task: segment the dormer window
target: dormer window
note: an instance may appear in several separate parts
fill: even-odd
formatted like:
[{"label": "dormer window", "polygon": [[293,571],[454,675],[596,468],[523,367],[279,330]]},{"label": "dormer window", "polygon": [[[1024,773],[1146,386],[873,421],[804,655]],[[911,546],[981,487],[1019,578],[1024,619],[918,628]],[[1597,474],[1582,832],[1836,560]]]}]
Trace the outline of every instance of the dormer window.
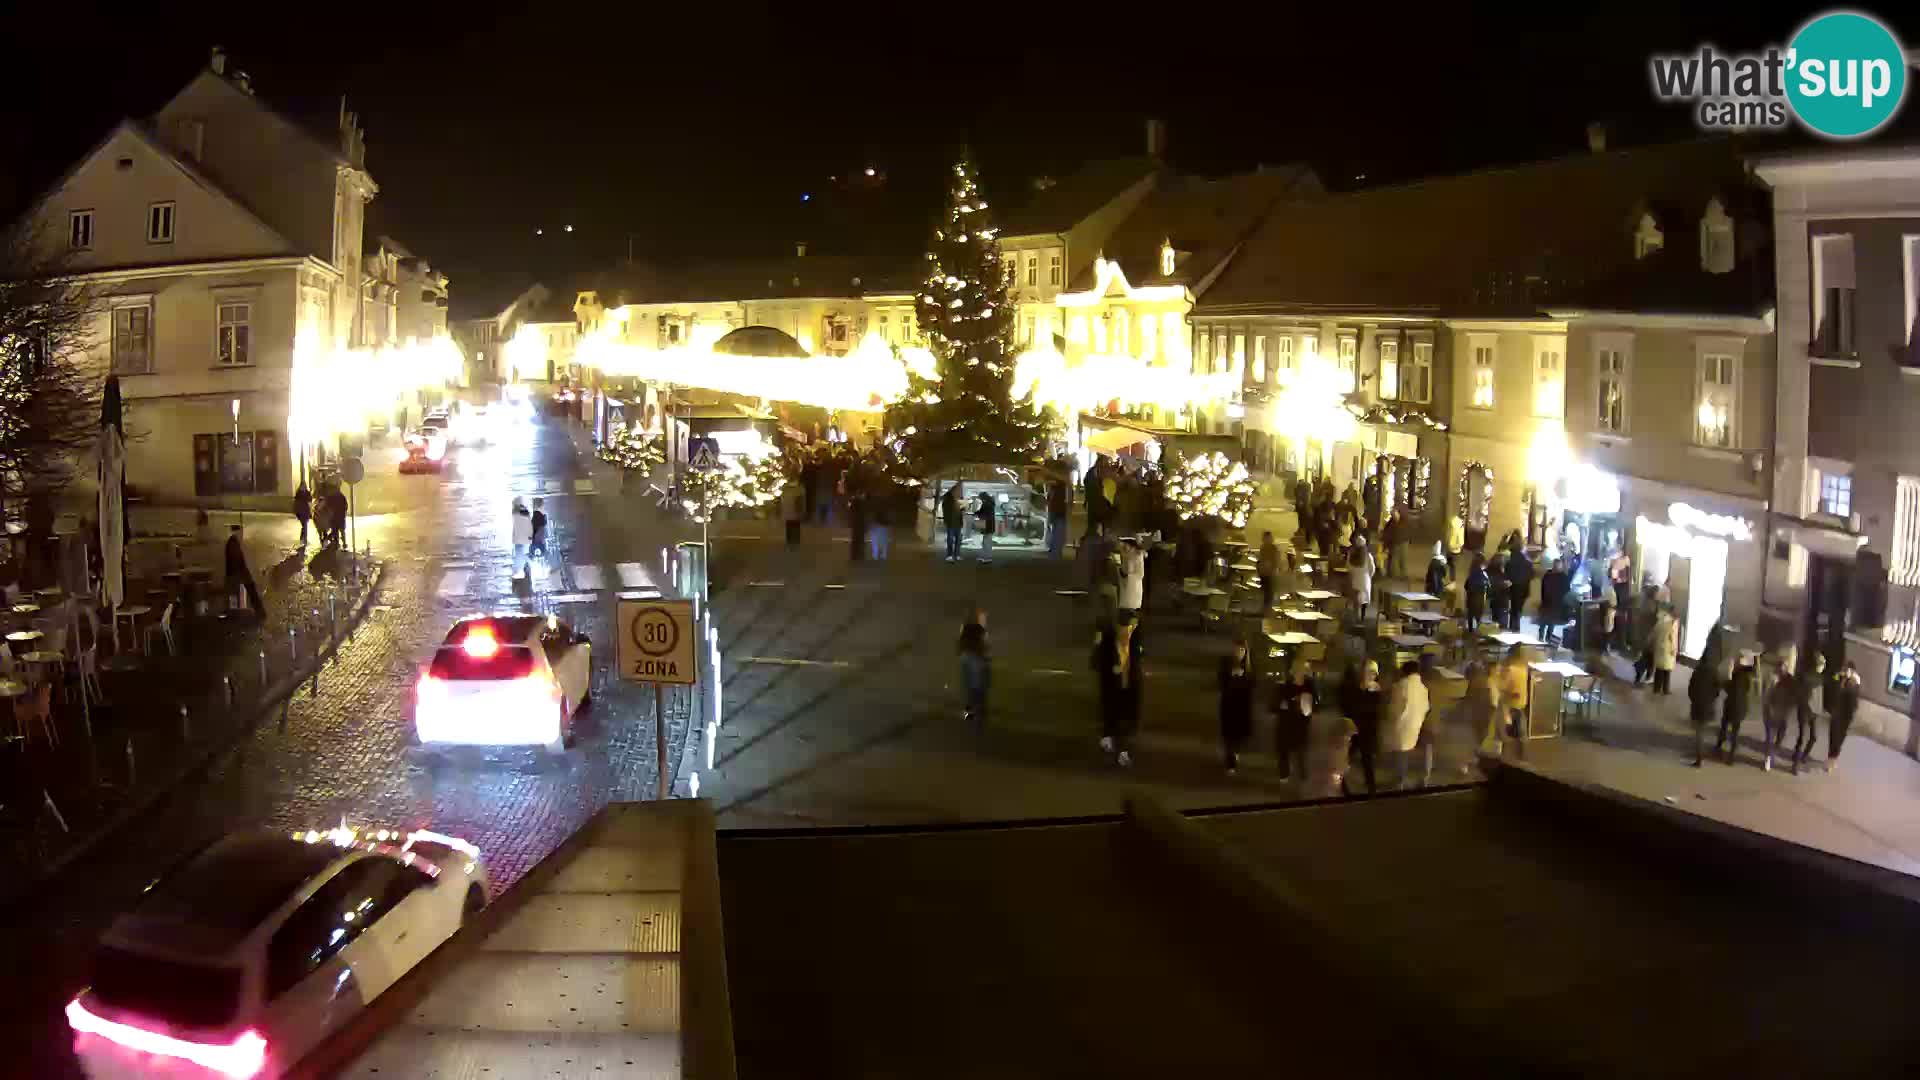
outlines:
[{"label": "dormer window", "polygon": [[1160,272],[1162,276],[1171,276],[1174,271],[1176,254],[1169,239],[1163,241],[1159,260]]},{"label": "dormer window", "polygon": [[1700,249],[1701,267],[1705,272],[1717,274],[1730,272],[1734,263],[1734,224],[1717,197],[1710,200],[1703,215],[1700,227]]},{"label": "dormer window", "polygon": [[1664,244],[1664,235],[1653,215],[1647,211],[1641,215],[1634,236],[1634,253],[1636,259],[1644,258],[1660,250]]}]

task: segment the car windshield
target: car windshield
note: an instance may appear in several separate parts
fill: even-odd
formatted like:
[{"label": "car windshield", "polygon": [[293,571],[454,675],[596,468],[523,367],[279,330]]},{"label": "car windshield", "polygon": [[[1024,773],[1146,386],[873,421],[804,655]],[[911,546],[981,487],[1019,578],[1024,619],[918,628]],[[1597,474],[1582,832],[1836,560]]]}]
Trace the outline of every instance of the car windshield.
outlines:
[{"label": "car windshield", "polygon": [[340,855],[331,845],[304,844],[279,833],[244,833],[219,840],[157,881],[148,891],[133,913],[147,920],[188,924],[204,930],[221,931],[234,941],[255,928]]},{"label": "car windshield", "polygon": [[429,669],[429,675],[434,678],[455,681],[511,680],[532,674],[535,666],[534,652],[524,646],[504,646],[487,655],[477,656],[458,646],[442,646],[436,653]]},{"label": "car windshield", "polygon": [[445,428],[448,423],[448,419],[444,416],[428,416],[422,422],[423,429],[436,429]]},{"label": "car windshield", "polygon": [[238,968],[175,960],[109,945],[101,947],[95,954],[90,988],[97,1001],[113,1009],[127,1011],[143,1019],[187,1027],[216,1027],[231,1021],[239,1005],[241,980]]}]

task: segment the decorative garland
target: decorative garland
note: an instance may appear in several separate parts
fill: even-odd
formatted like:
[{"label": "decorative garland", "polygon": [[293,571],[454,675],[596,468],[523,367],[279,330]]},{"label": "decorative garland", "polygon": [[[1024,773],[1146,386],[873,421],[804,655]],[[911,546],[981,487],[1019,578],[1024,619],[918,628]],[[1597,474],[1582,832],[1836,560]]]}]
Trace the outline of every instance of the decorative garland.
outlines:
[{"label": "decorative garland", "polygon": [[1457,484],[1457,501],[1458,511],[1456,515],[1465,527],[1470,525],[1468,506],[1470,495],[1469,477],[1474,470],[1479,469],[1486,478],[1486,486],[1480,509],[1480,515],[1487,520],[1487,527],[1491,527],[1491,515],[1494,484],[1494,472],[1491,467],[1482,462],[1471,459],[1464,463]]},{"label": "decorative garland", "polygon": [[1430,487],[1432,460],[1425,456],[1420,456],[1410,463],[1407,489],[1407,506],[1416,511],[1424,509],[1430,501]]},{"label": "decorative garland", "polygon": [[1375,404],[1368,407],[1349,405],[1348,410],[1361,422],[1403,425],[1419,424],[1439,432],[1449,431],[1448,425],[1421,408],[1398,408],[1384,404]]}]

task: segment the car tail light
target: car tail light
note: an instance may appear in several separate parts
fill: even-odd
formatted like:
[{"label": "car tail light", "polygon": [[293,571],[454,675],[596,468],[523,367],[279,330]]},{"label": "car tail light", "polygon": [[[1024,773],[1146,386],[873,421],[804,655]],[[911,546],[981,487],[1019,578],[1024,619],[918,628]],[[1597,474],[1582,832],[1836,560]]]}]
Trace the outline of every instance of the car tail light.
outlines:
[{"label": "car tail light", "polygon": [[103,1018],[91,1012],[76,997],[65,1009],[70,1028],[78,1034],[92,1034],[134,1051],[193,1063],[240,1080],[256,1076],[265,1065],[268,1043],[256,1030],[248,1029],[227,1043],[207,1043],[184,1039]]},{"label": "car tail light", "polygon": [[435,677],[430,673],[423,673],[416,684],[416,697],[425,697],[442,689],[442,680]]}]

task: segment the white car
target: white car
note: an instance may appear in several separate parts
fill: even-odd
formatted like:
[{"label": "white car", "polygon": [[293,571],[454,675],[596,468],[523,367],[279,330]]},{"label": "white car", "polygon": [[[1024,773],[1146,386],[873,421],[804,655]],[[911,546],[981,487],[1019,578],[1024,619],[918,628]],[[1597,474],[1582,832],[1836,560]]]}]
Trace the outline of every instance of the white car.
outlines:
[{"label": "white car", "polygon": [[83,1072],[96,1080],[142,1077],[261,1078],[281,1075],[453,934],[488,898],[488,880],[477,849],[462,840],[425,832],[359,832],[343,827],[323,832],[237,834],[218,841],[152,885],[137,906],[110,925],[94,958],[91,982],[65,1009]]},{"label": "white car", "polygon": [[416,684],[415,731],[421,746],[539,746],[557,754],[573,741],[575,715],[590,702],[591,642],[554,616],[494,615],[465,618],[453,626]]}]

